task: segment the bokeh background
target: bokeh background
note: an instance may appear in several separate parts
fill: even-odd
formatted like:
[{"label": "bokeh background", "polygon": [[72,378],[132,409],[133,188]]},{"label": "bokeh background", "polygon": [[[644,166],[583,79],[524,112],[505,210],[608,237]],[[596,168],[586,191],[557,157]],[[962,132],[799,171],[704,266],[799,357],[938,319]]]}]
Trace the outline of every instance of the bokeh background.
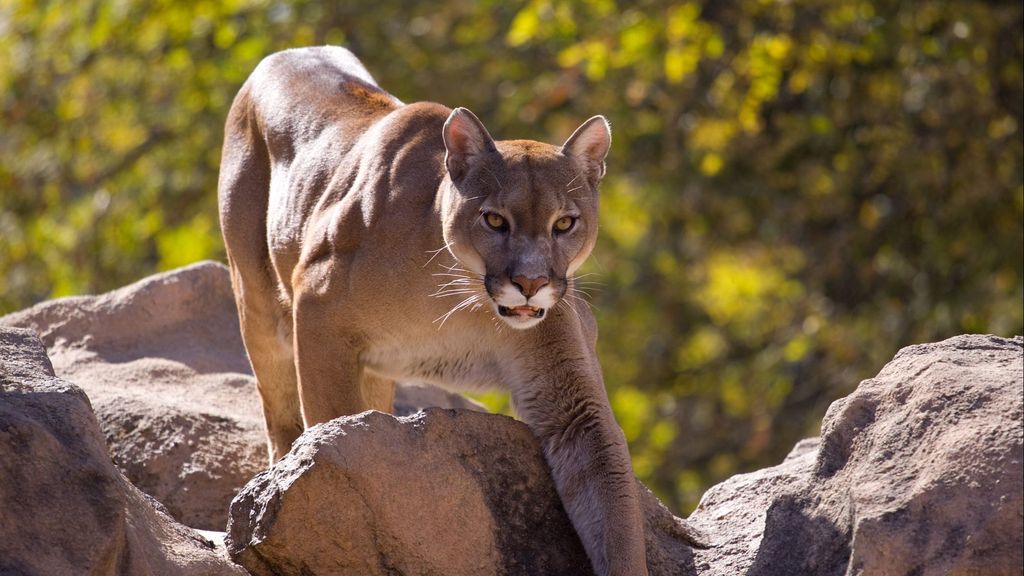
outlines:
[{"label": "bokeh background", "polygon": [[234,93],[263,56],[282,48],[327,43],[350,46],[384,87],[405,101],[430,100],[472,108],[498,138],[533,138],[559,143],[585,118],[601,112],[613,123],[614,141],[601,201],[602,237],[587,273],[601,330],[600,353],[613,406],[629,440],[637,473],[678,512],[690,511],[708,485],[736,473],[778,463],[797,439],[815,434],[828,404],[874,374],[901,346],[974,331],[1010,336],[1024,331],[1024,187],[1022,183],[1022,2],[806,0],[638,1],[406,1],[92,0],[42,2],[0,1],[0,314],[57,296],[104,291],[205,257],[224,261],[215,200],[223,121]]}]

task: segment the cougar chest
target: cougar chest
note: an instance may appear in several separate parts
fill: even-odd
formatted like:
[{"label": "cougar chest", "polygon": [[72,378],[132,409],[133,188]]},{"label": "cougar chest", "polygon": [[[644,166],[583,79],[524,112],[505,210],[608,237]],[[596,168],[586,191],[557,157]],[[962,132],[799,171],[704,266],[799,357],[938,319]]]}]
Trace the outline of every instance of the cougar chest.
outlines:
[{"label": "cougar chest", "polygon": [[499,371],[494,354],[471,346],[464,346],[457,342],[448,342],[438,339],[431,341],[394,343],[390,345],[372,347],[364,353],[363,360],[367,369],[383,377],[401,381],[420,381],[455,390],[469,390],[495,387]]}]

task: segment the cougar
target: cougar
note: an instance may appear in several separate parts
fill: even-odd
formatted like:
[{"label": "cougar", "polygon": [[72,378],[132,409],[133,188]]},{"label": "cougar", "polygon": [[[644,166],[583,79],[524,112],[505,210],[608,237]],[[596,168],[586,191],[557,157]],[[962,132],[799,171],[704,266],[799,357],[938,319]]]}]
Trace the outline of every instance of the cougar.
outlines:
[{"label": "cougar", "polygon": [[425,381],[453,390],[503,389],[509,391],[515,411],[540,441],[559,495],[597,574],[647,575],[641,502],[624,437],[611,412],[595,350],[598,329],[591,311],[574,292],[574,275],[594,248],[598,227],[598,192],[611,139],[609,124],[601,115],[586,120],[560,147],[528,140],[494,140],[473,112],[432,103],[405,104],[380,88],[357,58],[339,46],[282,51],[264,58],[237,94],[227,119],[219,184],[220,218],[244,340],[261,396],[271,463],[282,457],[305,427],[370,409],[391,411],[395,380]]}]

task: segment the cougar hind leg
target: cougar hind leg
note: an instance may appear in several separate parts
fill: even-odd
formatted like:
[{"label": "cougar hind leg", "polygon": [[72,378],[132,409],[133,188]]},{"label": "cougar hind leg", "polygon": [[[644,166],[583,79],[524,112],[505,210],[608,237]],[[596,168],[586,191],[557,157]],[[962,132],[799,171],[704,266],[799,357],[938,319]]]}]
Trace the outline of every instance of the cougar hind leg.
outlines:
[{"label": "cougar hind leg", "polygon": [[289,451],[293,442],[303,431],[292,344],[291,315],[276,300],[267,286],[254,287],[242,279],[238,293],[246,295],[239,301],[242,335],[256,379],[265,421],[269,458],[271,463],[277,461]]},{"label": "cougar hind leg", "polygon": [[218,190],[220,221],[229,263],[242,336],[256,379],[265,418],[269,454],[271,463],[282,457],[302,431],[291,339],[291,313],[278,299],[277,283],[272,268],[267,240],[267,218],[270,182],[270,157],[258,128],[248,82],[237,96],[228,117]]}]

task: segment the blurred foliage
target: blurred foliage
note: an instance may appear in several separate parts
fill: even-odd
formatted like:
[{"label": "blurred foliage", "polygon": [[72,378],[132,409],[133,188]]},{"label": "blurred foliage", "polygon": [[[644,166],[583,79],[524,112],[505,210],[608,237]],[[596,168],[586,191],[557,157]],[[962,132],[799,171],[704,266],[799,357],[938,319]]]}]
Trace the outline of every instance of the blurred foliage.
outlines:
[{"label": "blurred foliage", "polygon": [[613,123],[614,144],[602,193],[602,238],[585,278],[602,328],[600,350],[612,403],[628,438],[638,474],[677,510],[692,509],[704,488],[730,474],[777,463],[797,439],[814,433],[828,404],[874,373],[902,346],[967,332],[1022,333],[1024,294],[1024,186],[1022,182],[1022,7],[1020,2],[801,0],[511,2],[455,0],[442,5],[385,0],[345,2],[79,0],[72,3],[7,0],[0,4],[0,313],[59,295],[108,290],[153,272],[203,258],[224,259],[217,224],[215,194],[223,121],[235,91],[263,56],[285,47],[324,43],[345,44],[359,55],[383,87],[407,101],[428,99],[472,108],[498,137],[529,137],[558,142],[586,117],[603,112]]}]

